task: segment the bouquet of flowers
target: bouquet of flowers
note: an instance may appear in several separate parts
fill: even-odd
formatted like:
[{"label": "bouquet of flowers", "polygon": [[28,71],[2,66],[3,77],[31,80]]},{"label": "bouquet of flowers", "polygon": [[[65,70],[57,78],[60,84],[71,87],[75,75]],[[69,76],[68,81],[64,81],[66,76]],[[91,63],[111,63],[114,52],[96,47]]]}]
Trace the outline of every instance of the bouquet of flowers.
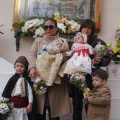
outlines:
[{"label": "bouquet of flowers", "polygon": [[[112,52],[111,51],[111,46],[112,44],[107,45],[109,46],[101,45],[101,43],[99,41],[95,48],[95,58],[94,56],[93,60],[97,61],[97,59],[100,59],[108,53]],[[92,68],[96,68],[95,67],[93,63]]]},{"label": "bouquet of flowers", "polygon": [[97,57],[101,58],[106,55],[110,48],[111,48],[111,44],[107,46],[103,45],[102,46],[100,42],[99,41],[95,48],[95,58],[94,59],[98,58]]},{"label": "bouquet of flowers", "polygon": [[75,75],[71,75],[70,78],[69,82],[74,85],[81,90],[84,91],[85,87],[86,87],[85,76],[84,75],[76,74]]},{"label": "bouquet of flowers", "polygon": [[35,94],[37,94],[41,95],[46,93],[47,91],[47,89],[46,84],[44,80],[42,80],[38,81],[38,82],[34,84],[34,90]]},{"label": "bouquet of flowers", "polygon": [[[84,91],[83,96],[84,94],[84,98],[87,94],[87,96],[91,96],[92,94],[91,90],[88,88],[87,87]],[[84,99],[84,103],[87,104],[88,104],[88,101]]]},{"label": "bouquet of flowers", "polygon": [[92,95],[92,94],[89,88],[86,88],[84,91],[83,95],[85,96],[86,95]]},{"label": "bouquet of flowers", "polygon": [[6,103],[5,103],[2,101],[0,101],[0,120],[7,120],[10,115],[10,112],[11,108],[8,102]]}]

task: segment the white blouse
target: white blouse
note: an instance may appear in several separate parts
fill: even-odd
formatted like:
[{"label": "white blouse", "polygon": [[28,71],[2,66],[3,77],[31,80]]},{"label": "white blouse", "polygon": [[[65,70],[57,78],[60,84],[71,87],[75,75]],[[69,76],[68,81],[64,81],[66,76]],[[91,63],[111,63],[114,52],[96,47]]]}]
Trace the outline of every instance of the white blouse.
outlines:
[{"label": "white blouse", "polygon": [[[21,90],[20,86],[22,85],[20,85],[22,81],[22,77],[20,77],[17,82],[16,85],[14,93],[14,96],[17,96],[21,94]],[[29,102],[33,102],[33,96],[31,87],[27,81],[28,87],[28,91],[27,89],[28,93],[28,98]]]}]

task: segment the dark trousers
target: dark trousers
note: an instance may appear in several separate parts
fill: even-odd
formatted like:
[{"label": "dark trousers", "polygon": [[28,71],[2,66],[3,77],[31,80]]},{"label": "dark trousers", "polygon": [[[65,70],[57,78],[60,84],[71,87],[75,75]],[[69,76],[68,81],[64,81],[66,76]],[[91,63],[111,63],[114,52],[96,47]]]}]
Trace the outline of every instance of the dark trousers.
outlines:
[{"label": "dark trousers", "polygon": [[88,74],[86,76],[86,81],[87,87],[91,90],[94,88],[92,82],[92,75]]},{"label": "dark trousers", "polygon": [[46,120],[46,108],[48,110],[48,114],[49,120],[60,120],[60,118],[59,117],[51,118],[51,112],[50,107],[44,107],[43,115],[39,114],[37,114],[37,120]]},{"label": "dark trousers", "polygon": [[[86,81],[87,87],[91,90],[94,88],[92,82],[92,75],[88,74],[86,76]],[[87,115],[88,108],[88,104],[85,104],[85,109]],[[94,71],[94,70],[93,69],[93,71]]]},{"label": "dark trousers", "polygon": [[82,116],[83,102],[83,92],[73,85],[71,84],[69,84],[69,88],[72,99],[73,107],[73,120],[82,120]]}]

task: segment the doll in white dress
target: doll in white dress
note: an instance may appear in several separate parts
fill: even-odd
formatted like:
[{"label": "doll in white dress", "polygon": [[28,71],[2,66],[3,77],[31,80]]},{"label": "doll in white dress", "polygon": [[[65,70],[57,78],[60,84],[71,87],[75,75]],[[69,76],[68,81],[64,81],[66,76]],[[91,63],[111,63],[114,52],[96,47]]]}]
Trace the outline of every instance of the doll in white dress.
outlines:
[{"label": "doll in white dress", "polygon": [[70,59],[68,61],[64,71],[64,74],[70,74],[68,75],[78,74],[78,73],[82,75],[86,75],[87,73],[91,74],[91,60],[89,56],[90,54],[94,54],[94,50],[93,49],[90,45],[86,43],[87,41],[87,35],[85,34],[81,34],[79,31],[75,36],[74,38],[74,42],[70,51],[65,53],[67,54],[65,55],[70,56]]}]

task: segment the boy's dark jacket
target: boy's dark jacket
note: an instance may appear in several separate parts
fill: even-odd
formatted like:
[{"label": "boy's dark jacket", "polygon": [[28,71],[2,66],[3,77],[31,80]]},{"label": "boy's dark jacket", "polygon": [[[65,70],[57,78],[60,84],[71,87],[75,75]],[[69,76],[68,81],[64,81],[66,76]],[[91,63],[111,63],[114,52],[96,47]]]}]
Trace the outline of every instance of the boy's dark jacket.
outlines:
[{"label": "boy's dark jacket", "polygon": [[[2,92],[2,97],[9,98],[11,97],[12,90],[13,90],[17,82],[20,77],[20,75],[16,73],[9,79],[9,80],[4,89],[3,94]],[[27,80],[30,85],[31,87],[32,85],[31,78],[29,77],[25,74],[22,76]]]},{"label": "boy's dark jacket", "polygon": [[[19,76],[16,72],[9,80],[7,84],[4,89],[3,94],[2,92],[2,97],[9,98],[11,97],[11,93],[15,86],[17,82],[20,77],[20,74]],[[28,119],[31,120],[36,120],[36,111],[35,113],[36,110],[34,96],[34,92],[33,94],[33,101],[32,112],[28,114]],[[29,75],[25,74],[23,76],[28,82],[33,89],[33,83],[31,82],[31,78],[27,76]]]}]

